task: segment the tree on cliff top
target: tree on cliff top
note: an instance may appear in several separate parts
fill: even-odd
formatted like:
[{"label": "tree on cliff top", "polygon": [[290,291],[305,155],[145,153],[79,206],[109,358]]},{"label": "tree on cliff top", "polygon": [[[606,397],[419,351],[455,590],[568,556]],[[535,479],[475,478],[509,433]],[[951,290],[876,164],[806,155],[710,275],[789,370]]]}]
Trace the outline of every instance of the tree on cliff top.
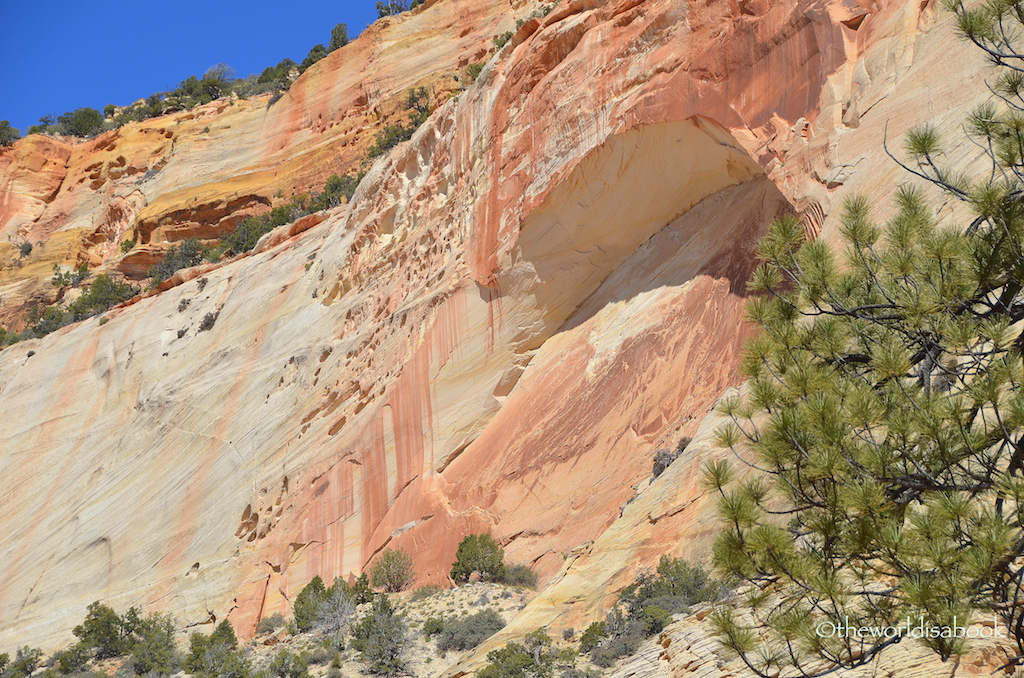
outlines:
[{"label": "tree on cliff top", "polygon": [[20,138],[20,132],[15,128],[10,125],[9,121],[3,119],[0,123],[0,146],[8,146]]},{"label": "tree on cliff top", "polygon": [[347,24],[343,23],[339,23],[331,30],[331,38],[327,48],[328,52],[332,52],[348,44],[349,40]]},{"label": "tree on cliff top", "polygon": [[[1024,66],[1006,24],[1024,24],[1024,1],[994,0],[975,10],[949,1],[962,34],[983,48],[1003,70],[993,88],[1005,106],[985,105],[968,118],[967,131],[991,159],[991,172],[971,178],[943,165],[939,136],[928,125],[912,130],[905,139],[906,169],[968,205],[977,216],[967,228],[938,227],[919,189],[905,186],[895,194],[899,211],[883,228],[873,224],[864,198],[847,201],[841,219],[842,255],[820,242],[805,242],[802,225],[793,217],[777,221],[758,247],[763,264],[755,273],[749,315],[764,331],[749,344],[744,364],[750,395],[725,401],[719,409],[732,419],[719,433],[719,443],[758,472],[735,484],[727,462],[708,464],[706,483],[720,494],[719,510],[726,527],[713,546],[716,566],[745,579],[752,626],[727,607],[714,615],[720,638],[760,676],[818,675],[871,662],[882,649],[912,635],[918,620],[940,635],[921,639],[944,660],[967,651],[966,639],[942,632],[981,614],[1000,616],[1022,653],[1007,664],[1024,661],[1024,331]],[[849,632],[864,627],[880,629],[866,634]]]}]

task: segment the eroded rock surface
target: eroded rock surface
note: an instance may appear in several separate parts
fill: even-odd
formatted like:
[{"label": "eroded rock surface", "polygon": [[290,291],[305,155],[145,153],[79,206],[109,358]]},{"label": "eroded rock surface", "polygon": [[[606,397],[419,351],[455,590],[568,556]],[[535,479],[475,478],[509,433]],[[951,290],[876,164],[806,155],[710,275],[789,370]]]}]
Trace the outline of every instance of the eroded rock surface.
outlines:
[{"label": "eroded rock surface", "polygon": [[[228,616],[245,637],[261,616],[282,610],[314,574],[328,579],[364,569],[385,545],[414,552],[421,583],[443,581],[462,535],[488,530],[506,545],[508,560],[532,563],[546,586],[513,623],[452,672],[469,672],[495,645],[539,626],[584,628],[637,570],[667,552],[702,560],[716,526],[697,471],[712,450],[710,407],[741,380],[736,365],[749,328],[741,321],[755,242],[773,217],[796,210],[812,235],[834,236],[838,204],[856,189],[879,202],[904,175],[879,149],[887,120],[891,138],[929,117],[950,131],[984,91],[982,59],[953,39],[947,22],[927,3],[791,0],[774,3],[562,0],[546,18],[529,20],[469,87],[437,109],[411,140],[374,164],[351,202],[293,230],[275,232],[254,255],[179,278],[170,289],[45,337],[0,351],[3,505],[0,515],[0,627],[8,644],[59,645],[93,600],[167,610],[189,625]],[[31,137],[0,157],[0,226],[46,243],[45,254],[24,263],[48,271],[56,241],[72,256],[95,256],[99,265],[116,265],[120,238],[133,234],[145,244],[214,233],[284,188],[298,192],[349,165],[372,137],[369,120],[393,115],[404,89],[425,82],[444,92],[446,74],[484,57],[489,39],[535,5],[443,0],[385,22],[311,69],[279,103],[224,102],[73,145]],[[649,485],[652,456],[684,435],[696,436],[686,455]],[[949,78],[941,67],[951,50],[960,50],[965,79]],[[14,275],[0,293],[24,300],[27,277]],[[31,182],[23,177],[30,161],[48,169]],[[143,268],[146,256],[135,254],[121,268]]]}]

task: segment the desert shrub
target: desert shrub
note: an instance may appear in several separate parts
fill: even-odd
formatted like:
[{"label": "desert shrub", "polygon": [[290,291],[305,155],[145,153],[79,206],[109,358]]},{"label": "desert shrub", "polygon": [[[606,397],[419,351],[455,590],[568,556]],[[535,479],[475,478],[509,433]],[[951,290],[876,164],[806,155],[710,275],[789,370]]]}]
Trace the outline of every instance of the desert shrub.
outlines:
[{"label": "desert shrub", "polygon": [[379,594],[374,597],[371,611],[358,623],[352,627],[352,647],[361,653],[362,660],[366,663],[368,672],[383,675],[398,675],[406,672],[406,663],[403,656],[407,627],[403,618],[397,614],[386,594]]},{"label": "desert shrub", "polygon": [[427,640],[429,640],[434,636],[442,632],[445,627],[445,619],[431,616],[425,620],[422,627],[422,631]]},{"label": "desert shrub", "polygon": [[244,650],[239,648],[239,641],[230,622],[223,620],[209,636],[202,633],[193,633],[188,639],[188,653],[182,665],[184,670],[200,678],[247,678],[253,672]]},{"label": "desert shrub", "polygon": [[285,649],[282,649],[265,668],[263,674],[264,678],[309,678],[308,665],[304,658]]},{"label": "desert shrub", "polygon": [[74,273],[63,271],[58,264],[54,263],[52,268],[53,272],[51,279],[51,284],[56,287],[60,288],[73,285],[77,286],[82,282],[89,277],[90,273],[86,264],[82,263]]},{"label": "desert shrub", "polygon": [[123,254],[127,253],[135,247],[136,241],[132,239],[127,239],[129,240],[122,241],[120,245],[120,250]]},{"label": "desert shrub", "polygon": [[609,612],[604,621],[588,626],[581,639],[580,652],[590,652],[592,662],[606,669],[621,657],[633,655],[645,638],[658,633],[672,621],[672,614],[686,612],[690,606],[700,602],[719,600],[727,590],[727,584],[712,578],[701,566],[694,566],[683,559],[663,555],[655,572],[641,571],[633,583],[621,591],[617,606]]},{"label": "desert shrub", "polygon": [[536,588],[538,581],[537,574],[527,565],[523,563],[506,565],[500,581],[504,584],[514,586],[520,586],[530,588]]},{"label": "desert shrub", "polygon": [[257,82],[258,87],[265,88],[261,91],[282,90],[286,89],[290,85],[292,70],[297,68],[298,64],[292,60],[286,58],[279,62],[277,65],[265,68],[258,77]]},{"label": "desert shrub", "polygon": [[299,632],[306,632],[312,630],[318,616],[321,603],[327,598],[327,591],[319,574],[313,578],[300,592],[295,601],[293,607],[294,623]]},{"label": "desert shrub", "polygon": [[574,666],[567,668],[560,674],[559,678],[601,678],[602,672],[589,668],[582,668]]},{"label": "desert shrub", "polygon": [[607,622],[602,620],[591,624],[584,631],[580,639],[580,653],[587,653],[591,651],[599,645],[602,639],[607,637],[609,633]]},{"label": "desert shrub", "polygon": [[437,650],[442,655],[449,651],[465,651],[473,648],[505,626],[505,622],[501,615],[491,609],[487,609],[468,616],[443,622],[442,627],[436,634],[431,634],[437,636]]},{"label": "desert shrub", "polygon": [[682,437],[679,441],[675,450],[671,451],[663,449],[657,451],[653,463],[652,474],[654,478],[659,477],[684,451],[691,441],[690,437]]},{"label": "desert shrub", "polygon": [[[108,274],[102,274],[74,301],[65,308],[57,305],[41,310],[37,307],[31,310],[28,315],[29,327],[36,336],[43,336],[64,326],[99,314],[137,294],[139,291],[126,283],[114,281]],[[54,284],[60,286],[80,281],[83,274],[83,270],[74,276],[59,271],[55,265]]]},{"label": "desert shrub", "polygon": [[0,326],[0,348],[16,343],[19,339],[18,334],[9,330],[5,326]]},{"label": "desert shrub", "polygon": [[26,678],[32,674],[39,665],[43,655],[42,650],[25,646],[17,648],[15,657],[12,662],[7,654],[0,655],[0,672],[2,672],[3,678]]},{"label": "desert shrub", "polygon": [[655,573],[641,572],[634,583],[624,589],[620,595],[620,602],[626,606],[627,612],[631,618],[639,617],[647,605],[656,604],[671,612],[683,612],[691,605],[701,602],[718,600],[728,589],[726,584],[711,577],[705,569],[699,566],[694,566],[682,558],[672,558],[664,554],[660,559]]},{"label": "desert shrub", "polygon": [[198,265],[202,260],[203,255],[201,246],[198,240],[194,238],[190,238],[170,247],[160,262],[150,267],[147,271],[147,275],[151,280],[151,289],[156,287],[180,269]]},{"label": "desert shrub", "polygon": [[371,571],[371,582],[374,587],[382,589],[387,592],[398,592],[409,588],[415,579],[414,563],[411,555],[402,548],[394,549],[386,548],[381,553]]},{"label": "desert shrub", "polygon": [[86,617],[81,624],[73,628],[73,633],[84,646],[94,651],[96,658],[101,659],[120,656],[131,652],[137,638],[136,634],[142,623],[138,608],[132,607],[123,616],[119,616],[113,609],[97,601],[89,605]]},{"label": "desert shrub", "polygon": [[24,242],[18,245],[19,258],[23,258],[29,256],[33,249],[33,245],[29,242]]},{"label": "desert shrub", "polygon": [[416,130],[429,116],[429,95],[424,87],[408,89],[404,107],[408,114],[408,120],[407,124],[385,125],[384,129],[377,133],[374,144],[367,150],[367,154],[370,159],[377,158],[390,149],[411,138]]},{"label": "desert shrub", "polygon": [[513,31],[507,31],[495,36],[492,40],[493,45],[495,50],[500,50],[506,44],[510,41],[513,36]]},{"label": "desert shrub", "polygon": [[215,312],[208,312],[203,318],[198,328],[198,332],[203,332],[212,329],[219,315],[219,311]]},{"label": "desert shrub", "polygon": [[487,658],[490,663],[477,674],[477,678],[549,678],[557,668],[572,668],[572,651],[560,652],[552,649],[550,639],[541,628],[525,636],[523,643],[512,642],[499,649],[489,652]]},{"label": "desert shrub", "polygon": [[107,274],[101,274],[95,278],[86,291],[68,307],[74,322],[104,312],[115,305],[129,299],[137,293],[136,289],[124,282],[117,282]]},{"label": "desert shrub", "polygon": [[175,661],[175,631],[172,616],[153,613],[140,622],[137,633],[138,639],[133,646],[131,664],[133,670],[136,675],[143,675],[155,673],[167,675],[173,672]]},{"label": "desert shrub", "polygon": [[471,82],[475,82],[478,78],[484,67],[485,63],[470,63],[467,67],[467,72],[470,78]]},{"label": "desert shrub", "polygon": [[307,664],[317,666],[327,664],[333,660],[337,655],[337,650],[321,646],[319,646],[302,653],[301,657]]},{"label": "desert shrub", "polygon": [[232,233],[225,237],[224,242],[231,251],[238,254],[254,249],[261,237],[275,228],[288,223],[299,216],[306,213],[305,196],[300,196],[286,204],[276,207],[266,214],[246,217]]},{"label": "desert shrub", "polygon": [[[81,672],[86,666],[92,654],[89,648],[80,641],[56,655],[56,665],[60,674],[68,674]],[[0,669],[0,674],[2,674],[2,669]]]},{"label": "desert shrub", "polygon": [[363,572],[357,579],[354,585],[351,589],[353,596],[357,604],[362,604],[374,601],[375,595],[371,587],[367,573]]},{"label": "desert shrub", "polygon": [[315,623],[315,627],[323,632],[332,635],[336,644],[340,643],[342,634],[349,626],[355,615],[356,605],[354,597],[349,587],[341,578],[336,578],[332,586],[325,591],[325,596],[318,609]]},{"label": "desert shrub", "polygon": [[0,146],[8,146],[20,138],[20,132],[15,128],[11,126],[9,121],[3,119],[0,123]]},{"label": "desert shrub", "polygon": [[280,612],[276,612],[261,619],[257,625],[256,632],[258,635],[262,635],[272,633],[286,624],[283,616]]},{"label": "desert shrub", "polygon": [[453,563],[450,575],[453,580],[460,583],[467,582],[474,571],[478,573],[483,581],[500,581],[504,573],[503,550],[489,534],[471,534],[462,539],[458,547],[456,555],[457,561]]},{"label": "desert shrub", "polygon": [[417,602],[430,597],[442,591],[442,588],[438,585],[434,584],[431,584],[418,587],[414,590],[410,598],[411,602]]}]

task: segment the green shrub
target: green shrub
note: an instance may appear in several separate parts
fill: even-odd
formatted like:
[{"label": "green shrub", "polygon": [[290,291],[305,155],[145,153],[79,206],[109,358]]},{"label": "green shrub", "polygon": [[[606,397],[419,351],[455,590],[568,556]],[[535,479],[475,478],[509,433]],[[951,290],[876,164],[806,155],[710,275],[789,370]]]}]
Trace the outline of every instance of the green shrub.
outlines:
[{"label": "green shrub", "polygon": [[273,67],[267,67],[260,75],[256,81],[259,86],[264,88],[263,91],[280,90],[287,89],[291,81],[291,74],[292,70],[297,68],[298,64],[290,59],[286,58]]},{"label": "green shrub", "polygon": [[441,633],[445,627],[445,620],[442,618],[432,616],[425,620],[422,627],[422,630],[427,640],[429,640],[434,636]]},{"label": "green shrub", "polygon": [[147,271],[147,275],[151,280],[150,288],[155,288],[179,270],[197,265],[202,261],[203,253],[202,248],[198,240],[194,238],[190,238],[183,241],[178,245],[172,245],[165,254],[160,262],[150,267]]},{"label": "green shrub", "polygon": [[541,628],[526,636],[522,644],[514,642],[508,644],[501,648],[488,653],[487,658],[490,663],[477,674],[477,678],[546,678],[551,677],[557,667],[570,668],[572,652],[559,652],[551,649],[551,640]]},{"label": "green shrub", "polygon": [[404,108],[408,113],[408,124],[387,125],[376,135],[374,144],[367,150],[368,158],[373,159],[383,155],[386,151],[411,138],[416,130],[429,116],[429,95],[424,87],[408,89]]},{"label": "green shrub", "polygon": [[3,119],[0,123],[0,146],[8,146],[20,138],[20,132],[15,128],[10,125],[9,121]]},{"label": "green shrub", "polygon": [[127,253],[135,247],[136,241],[132,239],[127,239],[129,240],[122,241],[120,245],[120,250],[123,254]]},{"label": "green shrub", "polygon": [[80,639],[82,645],[94,651],[97,659],[121,656],[131,652],[137,639],[136,635],[142,624],[138,608],[132,607],[123,616],[119,616],[113,609],[96,601],[88,606],[86,619],[73,629],[73,634]]},{"label": "green shrub", "polygon": [[219,315],[219,311],[215,312],[208,312],[203,318],[198,328],[198,332],[203,332],[212,329]]},{"label": "green shrub", "polygon": [[609,635],[608,626],[607,621],[598,621],[589,625],[580,638],[580,653],[587,653],[591,651],[599,645],[601,640]]},{"label": "green shrub", "polygon": [[660,559],[655,573],[641,572],[634,583],[624,589],[620,595],[620,603],[624,604],[630,617],[637,618],[641,617],[646,606],[654,602],[670,612],[683,612],[690,606],[699,602],[719,600],[728,589],[726,584],[713,578],[701,566],[693,566],[683,559],[663,555]]},{"label": "green shrub", "polygon": [[302,653],[302,659],[309,665],[322,665],[327,664],[333,660],[337,655],[336,649],[331,649],[321,646]]},{"label": "green shrub", "polygon": [[184,669],[198,678],[247,678],[251,673],[251,666],[243,651],[238,648],[238,641],[232,625],[226,619],[221,621],[209,636],[198,632],[191,635],[188,655],[183,663]]},{"label": "green shrub", "polygon": [[386,594],[378,594],[374,599],[371,611],[358,623],[352,627],[352,647],[360,652],[362,659],[367,665],[367,671],[375,674],[392,676],[402,674],[407,670],[403,655],[407,628],[403,618],[397,614]]},{"label": "green shrub", "polygon": [[485,63],[470,63],[467,67],[467,72],[470,78],[471,82],[475,82],[478,78],[484,67]]},{"label": "green shrub", "polygon": [[504,567],[504,573],[501,578],[501,583],[513,586],[520,586],[530,588],[536,588],[538,581],[537,575],[527,564],[521,563],[520,564],[508,565]]},{"label": "green shrub", "polygon": [[442,627],[437,633],[431,635],[437,635],[437,650],[442,656],[449,651],[465,651],[473,648],[505,626],[505,620],[494,609],[487,609],[480,612],[457,619],[443,622]]},{"label": "green shrub", "polygon": [[[28,315],[29,327],[34,336],[44,336],[64,326],[99,314],[137,294],[138,290],[125,283],[115,282],[108,274],[102,274],[74,301],[66,307],[55,305],[42,310],[38,307],[31,309]],[[80,280],[81,271],[75,276],[57,271],[52,282],[60,286]]]},{"label": "green shrub", "polygon": [[348,628],[356,613],[356,604],[352,591],[340,577],[335,579],[331,587],[325,591],[325,596],[318,608],[315,627],[331,636],[335,645],[340,644],[343,632]]},{"label": "green shrub", "polygon": [[32,674],[38,666],[43,656],[42,650],[25,646],[17,648],[15,659],[12,663],[7,654],[0,655],[0,670],[2,670],[3,678],[26,678]]},{"label": "green shrub", "polygon": [[138,629],[138,639],[133,647],[131,665],[136,675],[144,675],[154,673],[168,675],[174,671],[175,647],[175,631],[172,616],[153,613],[142,620]]},{"label": "green shrub", "polygon": [[80,641],[57,655],[57,666],[60,673],[65,674],[78,673],[84,669],[91,656],[90,648]]},{"label": "green shrub", "polygon": [[267,666],[264,670],[264,674],[265,678],[310,678],[307,662],[300,656],[293,653],[283,648]]},{"label": "green shrub", "polygon": [[402,591],[410,587],[415,579],[414,563],[411,555],[402,548],[394,549],[386,548],[380,554],[371,571],[371,582],[373,587],[382,589],[386,592],[392,593]]},{"label": "green shrub", "polygon": [[671,464],[676,459],[682,454],[691,441],[690,437],[684,437],[680,439],[675,451],[670,451],[663,449],[657,451],[653,463],[652,474],[654,478],[659,477]]},{"label": "green shrub", "polygon": [[479,573],[481,579],[487,581],[500,581],[504,575],[503,550],[489,534],[469,534],[460,542],[456,555],[457,561],[453,563],[450,575],[453,580],[460,583],[468,582],[473,572]]},{"label": "green shrub", "polygon": [[294,623],[299,632],[306,632],[312,630],[318,616],[320,605],[327,597],[327,591],[319,574],[313,578],[302,590],[296,598],[293,608]]},{"label": "green shrub", "polygon": [[513,31],[507,31],[495,36],[492,40],[494,47],[496,51],[501,49],[506,44],[510,41],[513,36]]},{"label": "green shrub", "polygon": [[433,584],[421,586],[415,589],[410,597],[411,602],[417,602],[430,597],[442,591],[442,589],[439,585]]},{"label": "green shrub", "polygon": [[257,625],[256,632],[259,635],[265,635],[273,632],[285,625],[285,619],[280,612],[276,612],[261,619]]},{"label": "green shrub", "polygon": [[621,592],[617,606],[607,614],[605,621],[596,623],[587,628],[581,639],[580,652],[589,652],[592,660],[596,665],[606,668],[622,657],[632,655],[646,637],[659,633],[671,622],[673,614],[687,612],[690,606],[700,602],[719,600],[727,589],[726,584],[714,579],[700,566],[693,566],[685,560],[662,555],[655,573],[641,571],[634,582]]}]

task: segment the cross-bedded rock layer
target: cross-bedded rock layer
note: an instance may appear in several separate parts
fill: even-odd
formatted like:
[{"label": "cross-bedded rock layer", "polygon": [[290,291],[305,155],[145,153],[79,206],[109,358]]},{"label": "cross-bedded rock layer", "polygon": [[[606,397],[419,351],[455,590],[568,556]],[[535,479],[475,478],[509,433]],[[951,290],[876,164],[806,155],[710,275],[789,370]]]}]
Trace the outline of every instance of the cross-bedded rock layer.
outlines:
[{"label": "cross-bedded rock layer", "polygon": [[[545,18],[528,20],[471,86],[440,106],[411,140],[374,165],[349,205],[268,240],[251,256],[221,265],[109,314],[0,352],[3,508],[0,514],[0,623],[6,643],[59,644],[93,600],[168,610],[189,625],[229,616],[246,636],[260,616],[282,610],[311,576],[335,577],[364,569],[384,546],[402,546],[414,553],[421,582],[443,580],[463,534],[488,530],[507,546],[508,559],[535,565],[547,588],[466,666],[518,631],[586,625],[635,571],[664,552],[704,558],[715,518],[697,483],[700,462],[710,451],[708,409],[725,390],[739,384],[738,359],[748,328],[741,320],[755,242],[773,217],[796,209],[812,234],[830,236],[838,202],[855,189],[879,200],[905,175],[878,151],[886,120],[893,136],[930,117],[949,130],[985,89],[946,77],[941,64],[957,49],[967,74],[983,74],[982,60],[956,42],[928,2],[563,0]],[[353,160],[372,138],[370,121],[394,110],[405,88],[422,82],[450,88],[454,70],[481,58],[491,35],[535,8],[474,0],[442,0],[378,25],[312,69],[277,103],[225,102],[75,144],[31,136],[0,156],[0,228],[76,251],[71,234],[110,232],[82,250],[109,266],[125,233],[152,242],[215,232],[285,187],[303,191]],[[654,450],[699,431],[697,442],[655,484],[647,485]],[[9,272],[4,294],[17,297],[28,279]]]}]

